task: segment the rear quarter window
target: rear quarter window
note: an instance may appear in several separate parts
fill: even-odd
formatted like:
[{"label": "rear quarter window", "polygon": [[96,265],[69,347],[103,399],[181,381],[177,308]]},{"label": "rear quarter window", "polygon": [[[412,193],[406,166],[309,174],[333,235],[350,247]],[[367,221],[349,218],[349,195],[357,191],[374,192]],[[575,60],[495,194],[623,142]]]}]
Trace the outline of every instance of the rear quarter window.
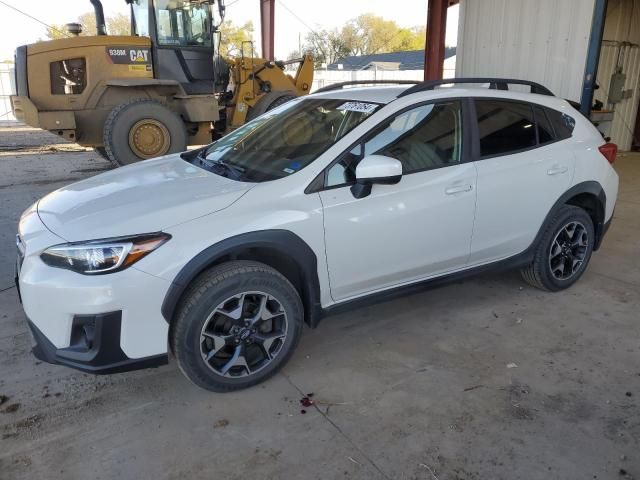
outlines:
[{"label": "rear quarter window", "polygon": [[539,144],[542,145],[556,141],[555,131],[548,118],[543,107],[534,104],[534,110],[535,118],[537,126],[538,140]]},{"label": "rear quarter window", "polygon": [[559,140],[570,138],[575,127],[575,119],[567,114],[558,111],[550,108],[544,108],[546,114],[554,130],[556,139]]}]

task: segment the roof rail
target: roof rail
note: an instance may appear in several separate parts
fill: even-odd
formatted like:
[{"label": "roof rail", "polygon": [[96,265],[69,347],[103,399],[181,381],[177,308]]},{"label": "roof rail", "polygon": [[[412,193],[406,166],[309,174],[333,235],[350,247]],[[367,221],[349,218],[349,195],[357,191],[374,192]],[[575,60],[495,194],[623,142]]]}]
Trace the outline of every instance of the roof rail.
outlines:
[{"label": "roof rail", "polygon": [[414,80],[356,80],[352,81],[348,81],[337,83],[323,87],[312,93],[319,93],[342,89],[343,87],[353,85],[367,85],[390,84],[407,84],[416,85],[422,83],[418,80],[412,81]]},{"label": "roof rail", "polygon": [[413,87],[409,88],[401,93],[398,98],[418,92],[422,91],[431,90],[438,86],[451,84],[490,83],[489,89],[508,90],[508,84],[527,85],[531,87],[531,93],[551,96],[555,96],[550,90],[538,83],[531,81],[518,79],[483,77],[471,77],[469,78],[453,78],[421,82]]}]

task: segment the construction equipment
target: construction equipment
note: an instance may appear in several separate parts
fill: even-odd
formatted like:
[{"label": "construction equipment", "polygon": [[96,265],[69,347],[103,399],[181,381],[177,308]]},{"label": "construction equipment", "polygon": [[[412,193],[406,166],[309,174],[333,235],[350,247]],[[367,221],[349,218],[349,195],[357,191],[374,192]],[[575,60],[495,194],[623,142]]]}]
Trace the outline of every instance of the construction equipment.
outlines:
[{"label": "construction equipment", "polygon": [[[66,139],[94,148],[104,156],[119,165],[186,150],[187,145],[205,144],[264,112],[291,99],[309,92],[313,76],[313,59],[309,56],[287,62],[276,62],[245,55],[245,49],[253,53],[251,41],[244,44],[239,58],[225,59],[216,54],[220,36],[214,17],[224,19],[224,3],[214,0],[126,0],[131,9],[132,36],[107,36],[101,0],[90,0],[95,9],[97,36],[79,36],[81,25],[67,24],[70,37],[17,47],[15,68],[17,95],[11,98],[15,117],[29,125],[51,131]],[[297,64],[297,71],[291,76],[284,71],[287,64]]]}]

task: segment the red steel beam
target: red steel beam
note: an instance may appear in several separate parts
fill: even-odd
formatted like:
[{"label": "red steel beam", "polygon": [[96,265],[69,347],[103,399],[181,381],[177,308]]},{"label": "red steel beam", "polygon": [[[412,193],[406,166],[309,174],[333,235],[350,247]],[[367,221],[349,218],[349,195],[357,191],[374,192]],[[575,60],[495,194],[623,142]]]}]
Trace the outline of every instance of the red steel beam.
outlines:
[{"label": "red steel beam", "polygon": [[260,0],[261,26],[262,57],[268,60],[274,60],[274,56],[275,8],[275,0]]},{"label": "red steel beam", "polygon": [[424,80],[435,80],[442,79],[443,73],[443,67],[445,56],[445,42],[447,9],[449,4],[449,0],[428,0],[428,8],[426,38],[424,73]]}]

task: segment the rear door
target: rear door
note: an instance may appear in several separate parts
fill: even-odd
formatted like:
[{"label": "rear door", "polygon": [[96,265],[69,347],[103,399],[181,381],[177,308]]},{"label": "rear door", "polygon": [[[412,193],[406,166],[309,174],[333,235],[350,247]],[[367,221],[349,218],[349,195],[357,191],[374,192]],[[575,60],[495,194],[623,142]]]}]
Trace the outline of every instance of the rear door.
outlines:
[{"label": "rear door", "polygon": [[[575,158],[568,146],[567,131],[560,132],[562,123],[569,129],[570,119],[564,118],[562,113],[529,103],[493,98],[475,99],[475,115],[477,119],[477,140],[479,160],[475,161],[477,168],[477,206],[469,265],[475,265],[506,258],[521,252],[531,245],[548,212],[559,197],[568,189],[573,175]],[[555,129],[552,120],[560,122]]]}]

